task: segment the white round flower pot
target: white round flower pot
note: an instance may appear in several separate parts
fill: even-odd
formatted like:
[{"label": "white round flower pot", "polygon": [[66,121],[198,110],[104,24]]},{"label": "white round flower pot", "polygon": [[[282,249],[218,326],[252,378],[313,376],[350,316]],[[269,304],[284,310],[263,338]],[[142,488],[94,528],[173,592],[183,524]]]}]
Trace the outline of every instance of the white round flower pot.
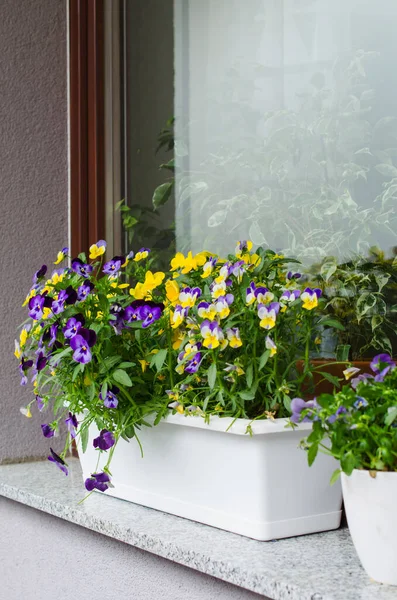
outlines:
[{"label": "white round flower pot", "polygon": [[[287,419],[257,421],[253,423],[249,420],[213,417],[208,425],[201,416],[169,415],[153,428],[144,427],[138,434],[145,454],[142,459],[136,439],[129,443],[121,438],[115,450],[111,467],[113,486],[106,493],[113,496],[260,540],[282,538],[339,528],[341,516],[341,488],[339,482],[330,487],[330,478],[337,465],[333,458],[323,455],[319,456],[312,468],[308,468],[306,452],[298,448],[300,440],[308,435],[312,424],[302,424],[294,430],[286,427]],[[98,430],[92,425],[86,454],[79,452],[84,478],[96,471],[98,452],[92,447],[92,439],[98,435]],[[99,472],[107,459],[107,454],[103,452],[98,468]],[[252,423],[253,436],[246,435],[246,428]]]},{"label": "white round flower pot", "polygon": [[354,545],[361,562],[368,575],[376,581],[397,586],[397,472],[376,472],[376,477],[372,477],[369,471],[361,470],[354,470],[350,477],[342,473],[342,481],[343,495],[348,523]]}]

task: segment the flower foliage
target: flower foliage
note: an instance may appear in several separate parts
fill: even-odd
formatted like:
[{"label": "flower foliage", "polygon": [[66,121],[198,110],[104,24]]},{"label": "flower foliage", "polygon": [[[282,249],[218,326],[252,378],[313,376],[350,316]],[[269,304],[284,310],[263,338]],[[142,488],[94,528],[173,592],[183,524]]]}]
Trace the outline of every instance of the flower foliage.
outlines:
[{"label": "flower foliage", "polygon": [[351,382],[334,395],[325,394],[306,402],[300,398],[293,399],[291,405],[293,423],[308,421],[313,422],[313,431],[303,443],[308,450],[308,460],[311,465],[315,459],[319,449],[332,454],[340,463],[340,468],[334,474],[335,479],[342,470],[349,476],[354,469],[364,469],[372,471],[397,471],[397,373],[396,364],[387,353],[382,353],[373,359],[370,366],[372,373],[361,373],[358,368],[352,367],[345,370],[345,378]]},{"label": "flower foliage", "polygon": [[67,474],[66,456],[71,440],[77,438],[84,452],[88,442],[88,427],[94,422],[101,433],[93,442],[98,452],[108,452],[109,459],[103,473],[93,474],[86,485],[87,489],[107,489],[110,484],[109,464],[118,439],[138,437],[140,427],[158,423],[171,409],[183,414],[199,414],[208,418],[212,414],[253,419],[289,415],[292,395],[299,394],[302,377],[296,373],[296,359],[304,358],[308,370],[310,355],[322,324],[320,289],[299,288],[299,274],[288,271],[288,264],[297,262],[263,249],[254,252],[250,241],[239,242],[234,253],[223,259],[206,252],[174,255],[168,272],[152,271],[153,257],[148,248],[141,248],[135,253],[105,259],[106,243],[101,240],[90,247],[89,260],[84,253],[70,260],[70,267],[59,268],[59,264],[68,259],[68,249],[63,247],[56,260],[57,268],[48,279],[45,264],[35,273],[32,286],[25,301],[29,318],[22,327],[15,349],[23,385],[33,382],[34,397],[29,406],[22,409],[23,414],[30,417],[33,404],[41,411],[50,406],[54,413],[54,421],[41,424],[44,436],[50,438],[56,434],[62,421],[67,424],[68,437],[64,451],[59,456],[52,452],[49,459]]}]

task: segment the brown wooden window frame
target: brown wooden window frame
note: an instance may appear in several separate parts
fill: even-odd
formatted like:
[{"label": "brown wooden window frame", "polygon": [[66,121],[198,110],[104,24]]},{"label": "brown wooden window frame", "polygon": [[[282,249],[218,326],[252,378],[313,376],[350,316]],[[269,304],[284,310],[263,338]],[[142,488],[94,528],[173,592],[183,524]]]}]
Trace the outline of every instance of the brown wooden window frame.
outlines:
[{"label": "brown wooden window frame", "polygon": [[70,181],[71,203],[71,251],[74,256],[83,251],[87,251],[90,245],[105,237],[105,158],[104,135],[105,128],[104,119],[104,0],[69,0],[69,45],[70,67],[69,73],[70,115]]}]

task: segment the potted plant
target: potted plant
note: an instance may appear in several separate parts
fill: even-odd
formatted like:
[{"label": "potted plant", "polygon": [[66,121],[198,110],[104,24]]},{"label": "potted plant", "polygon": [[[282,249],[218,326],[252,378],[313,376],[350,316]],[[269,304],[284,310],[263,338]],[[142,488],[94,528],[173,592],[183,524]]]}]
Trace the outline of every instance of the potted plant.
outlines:
[{"label": "potted plant", "polygon": [[341,391],[333,395],[321,395],[316,400],[307,402],[296,398],[292,404],[293,413],[292,422],[313,422],[313,430],[303,445],[308,449],[309,464],[313,463],[320,449],[337,459],[341,466],[333,474],[333,481],[342,473],[343,496],[349,527],[356,550],[363,565],[369,576],[379,582],[397,585],[397,520],[395,514],[395,501],[397,494],[397,375],[396,364],[387,353],[381,353],[371,361],[371,374],[358,373],[358,369],[352,368],[346,373],[347,378],[352,376],[351,384],[343,387]]},{"label": "potted plant", "polygon": [[[106,245],[102,240],[91,247],[88,261],[83,253],[71,261],[71,266],[57,270],[47,279],[44,265],[36,274],[26,301],[29,315],[16,346],[24,385],[32,372],[35,397],[23,411],[29,417],[34,404],[40,411],[49,406],[55,411],[54,419],[41,425],[44,437],[53,438],[63,420],[69,431],[64,451],[59,455],[52,451],[48,459],[67,474],[67,453],[73,438],[77,440],[87,491],[96,490],[262,540],[266,540],[339,527],[341,490],[328,484],[334,465],[328,456],[312,470],[307,467],[305,453],[295,449],[311,425],[304,424],[295,430],[286,429],[292,397],[300,391],[300,380],[294,364],[299,356],[307,363],[323,318],[318,310],[320,290],[306,289],[301,293],[286,265],[291,261],[269,250],[253,253],[251,241],[239,243],[234,254],[222,259],[205,252],[196,255],[176,253],[168,272],[151,271],[152,257],[148,249],[103,261]],[[65,248],[56,262],[67,257]],[[130,275],[129,283],[123,277],[127,268]]]},{"label": "potted plant", "polygon": [[311,269],[311,274],[307,276],[312,285],[318,286],[322,291],[324,301],[321,306],[328,323],[332,321],[333,329],[326,331],[318,350],[317,356],[312,356],[312,369],[306,376],[308,390],[317,393],[331,393],[334,387],[340,387],[340,383],[343,379],[343,371],[350,365],[369,373],[372,358],[384,348],[392,355],[396,355],[397,337],[397,329],[394,316],[397,306],[397,273],[396,264],[393,259],[385,259],[383,253],[378,248],[372,248],[369,258],[359,257],[340,264],[335,257],[328,257],[319,265],[314,265]]}]

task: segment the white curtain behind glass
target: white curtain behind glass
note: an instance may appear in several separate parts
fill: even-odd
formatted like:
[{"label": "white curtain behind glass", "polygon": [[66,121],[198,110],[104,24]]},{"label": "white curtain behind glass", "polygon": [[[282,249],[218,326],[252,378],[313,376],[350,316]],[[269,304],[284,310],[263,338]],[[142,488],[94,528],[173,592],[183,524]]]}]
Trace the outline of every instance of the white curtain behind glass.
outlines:
[{"label": "white curtain behind glass", "polygon": [[397,78],[395,66],[397,55],[397,0],[245,0],[175,0],[175,111],[176,121],[177,245],[180,249],[231,251],[237,239],[246,239],[291,253],[310,263],[328,254],[345,257],[377,245],[388,251],[395,245],[397,182]]}]

